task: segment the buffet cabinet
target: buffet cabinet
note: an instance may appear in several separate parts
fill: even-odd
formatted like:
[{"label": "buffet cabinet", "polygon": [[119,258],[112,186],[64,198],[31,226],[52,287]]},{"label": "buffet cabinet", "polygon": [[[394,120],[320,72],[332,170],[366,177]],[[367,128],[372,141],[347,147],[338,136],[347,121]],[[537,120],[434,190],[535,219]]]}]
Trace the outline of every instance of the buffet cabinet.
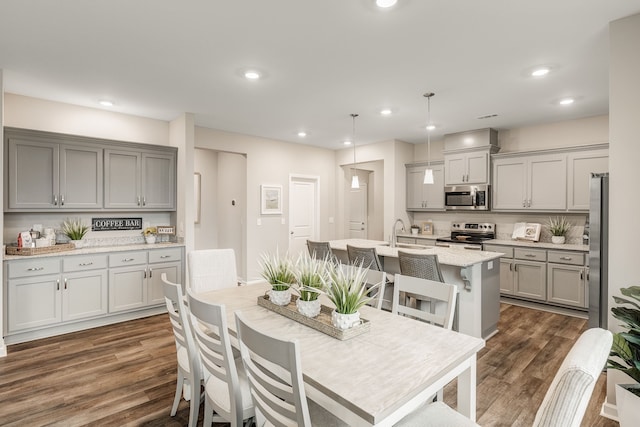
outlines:
[{"label": "buffet cabinet", "polygon": [[157,249],[78,255],[42,257],[31,259],[5,261],[5,332],[6,342],[13,343],[96,326],[148,315],[150,309],[157,309],[151,313],[163,312],[164,301],[161,275],[166,272],[168,280],[177,283],[183,283],[183,247],[171,247]]},{"label": "buffet cabinet", "polygon": [[484,244],[484,251],[500,252],[505,254],[500,260],[500,293],[504,296],[569,307],[583,310],[588,308],[588,269],[586,256],[584,252],[506,246],[493,244]]},{"label": "buffet cabinet", "polygon": [[5,193],[5,212],[21,212],[98,211],[121,210],[171,211],[176,209],[176,159],[177,149],[173,147],[122,142],[22,129],[5,128],[5,159],[4,163]]}]

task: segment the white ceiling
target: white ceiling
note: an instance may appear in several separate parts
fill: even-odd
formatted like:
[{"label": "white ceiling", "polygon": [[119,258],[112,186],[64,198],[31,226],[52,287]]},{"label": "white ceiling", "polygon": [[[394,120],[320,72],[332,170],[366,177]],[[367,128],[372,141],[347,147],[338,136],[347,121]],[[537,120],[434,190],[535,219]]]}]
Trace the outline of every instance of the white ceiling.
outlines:
[{"label": "white ceiling", "polygon": [[[504,129],[599,115],[608,113],[608,22],[640,12],[640,0],[399,0],[396,6],[387,10],[376,9],[373,0],[55,0],[1,0],[0,5],[0,68],[4,69],[5,92],[97,108],[99,99],[114,100],[113,111],[170,121],[185,112],[195,113],[196,125],[275,139],[340,149],[352,133],[351,113],[360,113],[355,126],[357,144],[397,139],[413,143],[426,143],[426,99],[421,95],[428,91],[435,92],[431,105],[434,140],[447,133],[487,127]],[[553,66],[553,72],[541,80],[528,77],[526,71],[541,64]],[[241,72],[247,67],[259,68],[267,77],[257,82],[245,81]],[[555,103],[563,96],[577,97],[573,106],[561,107]],[[385,118],[377,112],[387,106],[395,113]],[[304,140],[296,135],[302,129],[309,134]],[[482,120],[477,117],[492,114],[499,116]]]}]

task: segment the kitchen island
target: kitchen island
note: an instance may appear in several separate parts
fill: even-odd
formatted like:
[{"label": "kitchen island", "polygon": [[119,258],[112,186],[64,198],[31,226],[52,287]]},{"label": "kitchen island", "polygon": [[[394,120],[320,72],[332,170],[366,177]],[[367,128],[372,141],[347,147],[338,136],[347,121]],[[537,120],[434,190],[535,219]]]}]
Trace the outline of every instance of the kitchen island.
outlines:
[{"label": "kitchen island", "polygon": [[388,247],[388,242],[358,239],[333,240],[329,244],[337,258],[344,263],[348,263],[346,248],[347,244],[360,247],[375,247],[383,266],[384,271],[391,275],[400,273],[398,258],[398,250],[409,252],[437,254],[443,276],[446,283],[454,284],[459,288],[457,315],[457,324],[453,327],[460,332],[473,336],[488,339],[496,333],[500,310],[500,279],[499,258],[504,254],[500,253],[471,250],[454,247],[440,247],[418,248],[402,245],[394,248]]}]

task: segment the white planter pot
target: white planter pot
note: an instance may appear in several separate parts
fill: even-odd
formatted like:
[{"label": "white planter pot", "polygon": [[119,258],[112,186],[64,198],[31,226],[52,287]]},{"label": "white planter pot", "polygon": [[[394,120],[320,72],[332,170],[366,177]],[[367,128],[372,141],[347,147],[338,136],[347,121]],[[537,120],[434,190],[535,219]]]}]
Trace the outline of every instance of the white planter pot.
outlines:
[{"label": "white planter pot", "polygon": [[620,427],[635,427],[640,426],[640,398],[626,388],[633,388],[640,389],[640,384],[636,383],[634,384],[616,384],[616,399],[619,423],[620,423]]},{"label": "white planter pot", "polygon": [[284,306],[288,305],[291,299],[291,293],[290,289],[282,291],[277,291],[273,289],[269,291],[269,297],[270,301],[277,305]]},{"label": "white planter pot", "polygon": [[360,324],[360,313],[358,312],[350,314],[345,314],[339,313],[334,310],[332,313],[332,325],[342,330],[345,330]]},{"label": "white planter pot", "polygon": [[155,244],[156,242],[156,236],[154,235],[148,235],[150,236],[145,236],[145,240],[147,244]]},{"label": "white planter pot", "polygon": [[299,313],[307,317],[312,318],[318,316],[321,310],[321,304],[319,299],[314,300],[310,301],[305,301],[299,298],[296,301],[296,305]]},{"label": "white planter pot", "polygon": [[566,239],[565,236],[552,236],[551,239],[553,244],[564,244]]},{"label": "white planter pot", "polygon": [[83,246],[83,241],[81,240],[70,240],[70,243],[73,243],[76,249],[77,248],[82,248]]}]

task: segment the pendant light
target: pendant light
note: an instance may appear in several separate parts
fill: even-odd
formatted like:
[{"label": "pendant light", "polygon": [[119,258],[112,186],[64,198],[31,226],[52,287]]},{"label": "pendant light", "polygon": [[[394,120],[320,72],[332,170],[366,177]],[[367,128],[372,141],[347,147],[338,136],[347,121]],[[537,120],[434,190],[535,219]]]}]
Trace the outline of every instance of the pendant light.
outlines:
[{"label": "pendant light", "polygon": [[430,151],[430,142],[431,124],[430,101],[435,94],[431,92],[429,92],[422,95],[427,98],[427,128],[427,151],[428,149],[427,157],[428,163],[425,172],[423,184],[434,184],[434,180],[433,171],[430,167],[430,158],[431,160]]},{"label": "pendant light", "polygon": [[351,114],[352,119],[353,123],[352,137],[353,151],[353,163],[354,167],[352,171],[352,176],[351,189],[358,189],[360,188],[356,165],[356,151],[355,128],[355,121],[359,114]]}]

